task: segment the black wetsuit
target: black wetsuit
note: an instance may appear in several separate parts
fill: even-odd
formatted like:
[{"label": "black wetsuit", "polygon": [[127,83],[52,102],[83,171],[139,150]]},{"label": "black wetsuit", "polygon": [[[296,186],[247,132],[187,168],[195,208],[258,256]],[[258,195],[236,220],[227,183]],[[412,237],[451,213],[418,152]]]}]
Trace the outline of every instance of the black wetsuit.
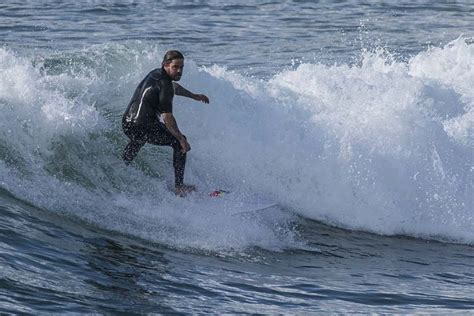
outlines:
[{"label": "black wetsuit", "polygon": [[146,143],[150,143],[155,145],[170,146],[173,148],[173,164],[175,171],[175,185],[179,186],[183,184],[184,172],[186,160],[186,154],[181,153],[181,146],[178,140],[173,136],[162,122],[160,122],[159,117],[162,113],[172,113],[172,103],[174,95],[174,90],[171,78],[167,74],[163,69],[155,69],[148,74],[137,87],[131,100],[122,118],[122,125],[124,132],[130,139],[130,141],[124,150],[122,157],[124,161],[128,164],[135,158],[142,146]]}]

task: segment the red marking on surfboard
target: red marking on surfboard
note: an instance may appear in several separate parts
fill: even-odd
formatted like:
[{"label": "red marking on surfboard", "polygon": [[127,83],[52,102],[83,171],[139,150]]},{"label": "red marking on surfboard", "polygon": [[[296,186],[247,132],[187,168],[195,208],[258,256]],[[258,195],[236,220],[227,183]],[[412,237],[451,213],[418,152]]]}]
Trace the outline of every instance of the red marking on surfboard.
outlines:
[{"label": "red marking on surfboard", "polygon": [[210,191],[209,196],[214,197],[219,197],[223,196],[228,193],[230,193],[229,191],[221,190],[215,190],[211,192]]}]

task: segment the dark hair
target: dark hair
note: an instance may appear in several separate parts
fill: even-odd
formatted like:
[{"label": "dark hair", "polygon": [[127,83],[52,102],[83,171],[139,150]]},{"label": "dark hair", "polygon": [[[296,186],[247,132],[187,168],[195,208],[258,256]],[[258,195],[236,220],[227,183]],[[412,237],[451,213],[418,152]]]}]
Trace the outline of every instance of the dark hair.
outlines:
[{"label": "dark hair", "polygon": [[163,67],[164,65],[169,63],[176,59],[184,59],[184,57],[182,53],[176,50],[170,50],[166,52],[163,59],[162,63]]}]

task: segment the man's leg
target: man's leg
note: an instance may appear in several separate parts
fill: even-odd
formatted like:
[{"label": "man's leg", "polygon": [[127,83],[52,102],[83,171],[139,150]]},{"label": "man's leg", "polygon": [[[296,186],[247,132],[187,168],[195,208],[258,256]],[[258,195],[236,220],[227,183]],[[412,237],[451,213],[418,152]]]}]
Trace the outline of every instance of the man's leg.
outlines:
[{"label": "man's leg", "polygon": [[136,156],[141,148],[146,143],[142,141],[132,140],[132,138],[125,148],[122,155],[122,158],[127,165],[131,163],[132,161]]},{"label": "man's leg", "polygon": [[141,148],[146,142],[145,131],[138,129],[131,125],[123,121],[122,125],[124,133],[128,136],[130,140],[123,152],[122,158],[127,165],[131,163],[131,162],[136,156]]},{"label": "man's leg", "polygon": [[186,161],[186,153],[183,154],[181,151],[181,147],[178,143],[178,146],[172,145],[173,151],[173,164],[175,172],[175,186],[182,186],[184,183],[184,176]]},{"label": "man's leg", "polygon": [[171,146],[173,149],[173,165],[175,173],[175,186],[176,188],[184,186],[184,176],[186,161],[186,153],[183,154],[181,151],[181,146],[178,140],[171,134],[163,123],[157,123],[153,129],[153,133],[147,137],[147,142],[155,145],[166,146]]}]

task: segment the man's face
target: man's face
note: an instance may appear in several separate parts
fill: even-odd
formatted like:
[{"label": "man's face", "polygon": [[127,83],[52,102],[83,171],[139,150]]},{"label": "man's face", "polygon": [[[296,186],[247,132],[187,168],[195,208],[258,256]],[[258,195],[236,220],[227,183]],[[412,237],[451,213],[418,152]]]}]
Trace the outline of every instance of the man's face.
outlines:
[{"label": "man's face", "polygon": [[164,68],[166,72],[171,78],[171,79],[175,81],[179,81],[182,75],[184,64],[184,60],[182,59],[174,59],[169,63],[164,65]]}]

